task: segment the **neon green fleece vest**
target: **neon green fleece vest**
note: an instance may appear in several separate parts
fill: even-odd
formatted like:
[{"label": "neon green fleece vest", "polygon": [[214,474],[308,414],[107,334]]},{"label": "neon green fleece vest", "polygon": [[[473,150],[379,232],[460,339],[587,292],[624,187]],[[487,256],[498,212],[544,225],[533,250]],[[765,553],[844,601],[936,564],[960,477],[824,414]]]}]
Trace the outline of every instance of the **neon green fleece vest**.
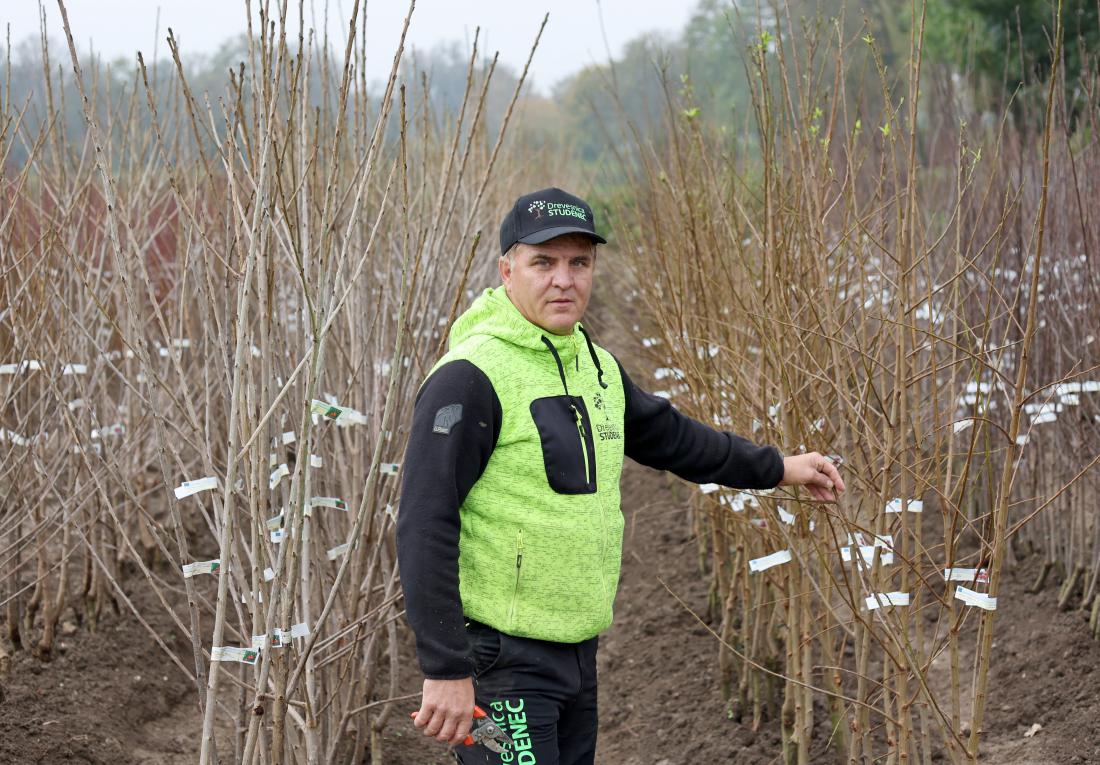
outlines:
[{"label": "neon green fleece vest", "polygon": [[[610,625],[620,571],[623,523],[619,486],[624,453],[625,397],[616,361],[607,351],[592,345],[602,371],[603,387],[579,323],[570,336],[556,336],[525,320],[501,288],[488,289],[456,320],[449,339],[449,351],[435,366],[463,358],[476,366],[489,378],[502,408],[502,422],[496,446],[484,471],[462,504],[459,555],[460,592],[465,615],[512,635],[561,642],[577,642],[591,638]],[[579,478],[595,478],[581,493],[561,493],[552,486],[577,481],[578,475],[562,475],[560,465],[579,457],[583,462]],[[563,437],[563,417],[576,417],[575,442]],[[561,369],[543,338],[552,344],[561,362]]]}]

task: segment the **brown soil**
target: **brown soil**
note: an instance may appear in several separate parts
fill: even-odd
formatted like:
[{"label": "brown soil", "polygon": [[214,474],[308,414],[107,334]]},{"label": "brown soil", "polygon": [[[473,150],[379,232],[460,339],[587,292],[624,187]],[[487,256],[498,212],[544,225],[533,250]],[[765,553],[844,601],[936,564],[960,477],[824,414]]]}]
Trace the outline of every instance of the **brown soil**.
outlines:
[{"label": "brown soil", "polygon": [[[624,509],[628,526],[615,625],[600,639],[601,729],[597,761],[602,765],[679,765],[683,763],[777,763],[780,737],[774,721],[755,733],[731,716],[721,694],[715,670],[717,643],[669,591],[674,592],[698,614],[705,611],[706,583],[698,574],[698,556],[683,507],[689,488],[652,471],[630,465],[624,477]],[[194,692],[130,614],[104,617],[97,632],[82,631],[61,639],[57,658],[46,664],[20,653],[14,656],[11,675],[0,687],[0,763],[101,763],[114,765],[194,762],[200,725]],[[1035,574],[1038,561],[1027,561],[1009,574],[1001,593],[982,761],[999,765],[1100,763],[1100,644],[1089,637],[1080,612],[1057,613],[1051,589],[1033,596],[1025,591]],[[405,718],[407,701],[394,711],[384,737],[384,762],[394,765],[453,765],[445,750],[416,732]],[[165,615],[135,592],[138,604],[161,634],[169,633]],[[418,691],[419,682],[408,645],[402,693]],[[814,762],[834,762],[831,752],[817,751]],[[1023,736],[1033,722],[1044,726],[1033,738]],[[230,747],[229,730],[218,738]],[[228,750],[221,761],[233,760]]]}]

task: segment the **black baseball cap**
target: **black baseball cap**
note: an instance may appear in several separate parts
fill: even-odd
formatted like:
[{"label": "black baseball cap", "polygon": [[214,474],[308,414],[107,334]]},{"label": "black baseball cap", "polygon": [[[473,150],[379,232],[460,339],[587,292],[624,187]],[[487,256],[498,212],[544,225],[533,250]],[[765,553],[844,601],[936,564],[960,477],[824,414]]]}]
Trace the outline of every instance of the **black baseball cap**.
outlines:
[{"label": "black baseball cap", "polygon": [[527,244],[538,244],[569,233],[587,234],[596,244],[606,244],[606,240],[595,232],[594,217],[591,207],[583,200],[556,187],[551,187],[520,196],[506,215],[500,227],[500,242],[502,254],[506,254],[517,241]]}]

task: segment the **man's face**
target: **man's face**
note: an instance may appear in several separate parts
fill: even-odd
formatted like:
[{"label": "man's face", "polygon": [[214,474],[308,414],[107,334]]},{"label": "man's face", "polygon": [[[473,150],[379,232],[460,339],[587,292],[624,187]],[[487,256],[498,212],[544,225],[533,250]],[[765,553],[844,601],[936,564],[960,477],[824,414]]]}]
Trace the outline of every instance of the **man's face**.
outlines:
[{"label": "man's face", "polygon": [[595,247],[590,239],[582,235],[565,235],[537,245],[519,244],[512,263],[505,257],[501,257],[498,264],[507,294],[520,313],[530,322],[554,334],[563,335],[570,334],[575,323],[581,320],[590,298],[595,264]]}]

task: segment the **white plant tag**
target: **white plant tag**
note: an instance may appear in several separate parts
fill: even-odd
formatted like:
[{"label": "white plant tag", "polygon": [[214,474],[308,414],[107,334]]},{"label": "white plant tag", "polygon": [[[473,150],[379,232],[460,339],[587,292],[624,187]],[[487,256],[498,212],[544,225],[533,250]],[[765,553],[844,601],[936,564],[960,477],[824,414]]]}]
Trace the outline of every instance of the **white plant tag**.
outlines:
[{"label": "white plant tag", "polygon": [[328,550],[326,553],[328,560],[333,561],[345,553],[349,547],[349,543],[344,543]]},{"label": "white plant tag", "polygon": [[[903,510],[903,500],[900,498],[894,498],[886,505],[885,513],[901,513]],[[923,504],[922,500],[911,499],[908,504],[908,512],[919,513],[923,512]]]},{"label": "white plant tag", "polygon": [[192,481],[185,481],[178,487],[173,490],[177,499],[181,499],[192,495],[202,491],[216,489],[217,487],[217,479],[213,475]]},{"label": "white plant tag", "polygon": [[874,610],[880,607],[910,606],[910,594],[906,592],[890,592],[888,593],[877,593],[866,597],[865,601],[868,610]]},{"label": "white plant tag", "polygon": [[191,578],[197,574],[216,573],[220,567],[220,560],[216,559],[212,560],[199,562],[194,562],[183,565],[182,570],[184,578]]},{"label": "white plant tag", "polygon": [[118,423],[98,429],[93,429],[90,434],[90,439],[95,440],[108,436],[121,436],[125,434],[126,429],[124,424]]},{"label": "white plant tag", "polygon": [[973,423],[973,419],[966,419],[960,420],[953,423],[953,432],[958,433],[963,431],[969,428]]},{"label": "white plant tag", "polygon": [[945,581],[959,581],[985,583],[988,582],[988,573],[987,569],[964,568],[946,568],[944,572]]},{"label": "white plant tag", "polygon": [[[873,563],[876,546],[858,546],[860,556],[864,565],[869,566]],[[884,548],[880,555],[880,562],[882,566],[889,566],[894,564],[894,553]],[[842,560],[847,563],[852,562],[853,556],[850,547],[841,547]]]},{"label": "white plant tag", "polygon": [[278,486],[284,476],[290,475],[290,471],[286,463],[282,463],[272,472],[269,478],[269,489],[273,490]]},{"label": "white plant tag", "polygon": [[255,665],[259,655],[259,651],[253,648],[249,648],[226,646],[214,647],[211,650],[211,661],[236,662]]},{"label": "white plant tag", "polygon": [[782,550],[761,558],[750,560],[749,563],[750,571],[755,572],[760,572],[772,567],[792,561],[792,555],[790,550]]},{"label": "white plant tag", "polygon": [[974,606],[986,610],[996,610],[997,604],[997,598],[989,596],[983,593],[979,593],[959,585],[956,588],[955,597],[968,605]]},{"label": "white plant tag", "polygon": [[351,424],[365,424],[366,420],[365,416],[350,407],[344,407],[334,403],[330,404],[319,400],[312,400],[310,411],[322,419],[342,425]]}]

